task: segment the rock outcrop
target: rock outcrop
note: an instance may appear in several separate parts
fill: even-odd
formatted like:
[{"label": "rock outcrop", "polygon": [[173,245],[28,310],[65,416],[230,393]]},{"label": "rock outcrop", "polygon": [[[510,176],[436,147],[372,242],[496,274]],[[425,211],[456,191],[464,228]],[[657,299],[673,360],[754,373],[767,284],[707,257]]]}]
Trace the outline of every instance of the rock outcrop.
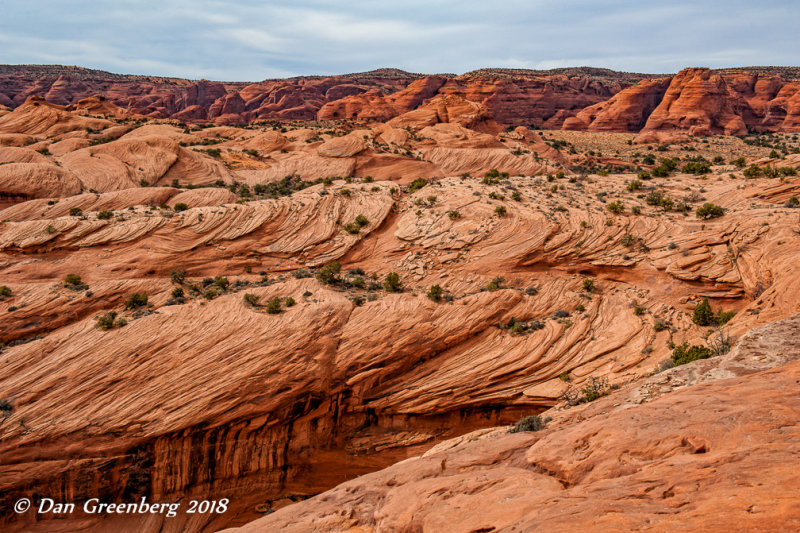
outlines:
[{"label": "rock outcrop", "polygon": [[[486,531],[663,530],[723,531],[730,530],[791,530],[797,528],[798,481],[792,470],[800,436],[793,415],[800,407],[797,396],[784,393],[800,379],[799,347],[800,317],[796,317],[752,332],[735,353],[737,361],[767,368],[790,361],[786,366],[753,373],[734,365],[732,374],[715,375],[707,386],[685,386],[645,403],[627,400],[625,389],[584,408],[555,412],[547,429],[538,432],[509,434],[506,428],[474,432],[440,444],[423,455],[345,483],[310,500],[291,505],[250,524],[226,532],[445,531],[455,532]],[[685,367],[655,379],[677,381]],[[687,365],[687,372],[704,362]],[[758,364],[767,358],[771,364]]]}]

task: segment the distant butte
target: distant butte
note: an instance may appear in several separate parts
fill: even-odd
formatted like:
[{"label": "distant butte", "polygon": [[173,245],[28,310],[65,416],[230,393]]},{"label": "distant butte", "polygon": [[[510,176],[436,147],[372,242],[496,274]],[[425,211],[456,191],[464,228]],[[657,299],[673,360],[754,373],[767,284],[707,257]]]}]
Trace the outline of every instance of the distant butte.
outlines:
[{"label": "distant butte", "polygon": [[315,120],[344,119],[362,122],[385,121],[414,110],[437,96],[455,95],[485,106],[499,125],[507,127],[524,126],[537,128],[642,133],[640,141],[676,140],[687,135],[740,134],[749,131],[800,131],[800,67],[753,67],[724,69],[688,68],[675,75],[631,73],[588,67],[536,70],[489,68],[461,74],[417,74],[391,68],[341,75],[269,79],[259,82],[225,82],[117,74],[71,66],[45,65],[0,65],[0,106],[15,108],[34,95],[60,105],[75,105],[99,94],[126,114],[218,125],[241,124],[274,120]]}]

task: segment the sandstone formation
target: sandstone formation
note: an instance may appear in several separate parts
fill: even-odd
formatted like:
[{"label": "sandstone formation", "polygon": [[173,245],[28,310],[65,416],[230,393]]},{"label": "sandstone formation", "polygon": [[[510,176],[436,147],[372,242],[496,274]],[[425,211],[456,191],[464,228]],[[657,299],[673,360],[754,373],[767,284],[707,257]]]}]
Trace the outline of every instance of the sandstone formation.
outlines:
[{"label": "sandstone formation", "polygon": [[[796,332],[800,283],[797,158],[726,136],[727,145],[692,143],[692,157],[713,149],[725,156],[703,175],[638,176],[646,164],[624,136],[582,132],[588,141],[615,142],[604,156],[554,137],[561,132],[498,128],[488,103],[445,92],[417,103],[410,90],[392,105],[414,107],[381,123],[297,122],[209,127],[110,114],[103,118],[34,98],[0,118],[0,281],[0,399],[8,402],[0,415],[0,508],[26,498],[182,501],[193,498],[230,498],[225,515],[36,517],[31,513],[0,515],[1,530],[214,531],[246,523],[347,482],[351,483],[247,527],[271,531],[296,518],[298,528],[433,531],[462,528],[534,529],[536,515],[557,531],[580,520],[594,519],[599,504],[608,528],[667,527],[683,521],[695,529],[731,526],[760,513],[769,525],[791,529],[792,493],[776,502],[775,484],[792,487],[788,465],[796,440],[786,424],[796,407],[786,391],[795,380]],[[730,353],[647,377],[683,343],[708,346],[721,331],[693,322],[693,310],[706,298],[729,319],[722,331],[740,344]],[[563,395],[600,379],[621,389],[595,402],[565,408]],[[554,420],[547,432],[509,435],[500,427],[545,410]],[[362,79],[342,78],[324,90],[343,99],[364,93]],[[286,81],[280,100],[300,115],[314,108]],[[197,107],[221,91],[210,85],[192,94]],[[695,211],[707,202],[724,209],[706,220]],[[679,106],[696,82],[689,78],[673,96]],[[753,509],[742,508],[742,486],[753,490]],[[750,176],[731,162],[744,149]],[[71,86],[64,81],[53,92],[63,102]],[[373,78],[404,85],[395,71]],[[226,85],[228,110],[240,105]],[[331,81],[306,79],[319,92]],[[763,470],[775,481],[754,485]],[[246,106],[257,93],[238,92]],[[755,407],[735,400],[757,398]],[[631,500],[648,505],[632,511]]]},{"label": "sandstone formation", "polygon": [[[676,531],[791,530],[798,528],[798,500],[793,494],[798,482],[792,467],[800,438],[793,414],[800,408],[797,396],[784,393],[800,379],[799,314],[790,319],[751,332],[731,355],[708,362],[696,362],[651,379],[645,386],[665,381],[658,399],[632,398],[630,386],[586,408],[552,412],[554,420],[544,432],[509,434],[505,428],[474,432],[441,444],[422,455],[382,471],[349,481],[312,499],[292,505],[247,525],[227,532],[384,531],[570,531],[585,529]],[[685,375],[702,368],[711,376],[702,380]],[[730,362],[730,372],[713,374],[713,370]],[[706,386],[694,385],[702,381],[714,381]]]}]

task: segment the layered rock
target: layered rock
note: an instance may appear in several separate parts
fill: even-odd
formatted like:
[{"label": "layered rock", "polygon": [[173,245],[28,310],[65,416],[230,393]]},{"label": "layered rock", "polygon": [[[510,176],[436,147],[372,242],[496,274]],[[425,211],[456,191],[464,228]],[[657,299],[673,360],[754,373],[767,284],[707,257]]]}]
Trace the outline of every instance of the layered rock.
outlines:
[{"label": "layered rock", "polygon": [[732,135],[745,134],[747,130],[738,105],[730,96],[727,85],[722,76],[713,73],[708,69],[685,69],[673,78],[660,103],[650,115],[641,131],[643,140],[648,138],[648,134],[659,132],[680,131],[692,135],[728,134]]}]

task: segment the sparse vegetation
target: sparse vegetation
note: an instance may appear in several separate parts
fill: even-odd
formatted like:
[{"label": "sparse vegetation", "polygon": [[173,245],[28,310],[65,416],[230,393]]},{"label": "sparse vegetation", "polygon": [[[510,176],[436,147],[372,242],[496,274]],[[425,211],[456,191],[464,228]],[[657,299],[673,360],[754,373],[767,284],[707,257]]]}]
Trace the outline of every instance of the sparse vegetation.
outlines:
[{"label": "sparse vegetation", "polygon": [[509,429],[509,433],[536,431],[540,431],[546,428],[547,423],[552,420],[550,417],[544,418],[538,415],[531,416],[526,416]]},{"label": "sparse vegetation", "polygon": [[705,203],[702,207],[698,208],[696,212],[697,217],[703,219],[710,219],[720,217],[724,215],[725,209],[712,203]]},{"label": "sparse vegetation", "polygon": [[148,304],[148,296],[146,292],[138,292],[131,295],[125,303],[125,309],[134,309],[143,307]]},{"label": "sparse vegetation", "polygon": [[402,286],[400,276],[395,272],[390,272],[386,277],[384,283],[384,287],[387,292],[402,292]]},{"label": "sparse vegetation", "polygon": [[443,292],[442,288],[438,285],[434,285],[430,287],[428,292],[427,297],[435,301],[441,301]]},{"label": "sparse vegetation", "polygon": [[706,347],[698,345],[689,346],[689,342],[684,342],[684,343],[674,348],[671,359],[676,367],[696,360],[709,358],[713,356],[714,354],[712,350]]}]

